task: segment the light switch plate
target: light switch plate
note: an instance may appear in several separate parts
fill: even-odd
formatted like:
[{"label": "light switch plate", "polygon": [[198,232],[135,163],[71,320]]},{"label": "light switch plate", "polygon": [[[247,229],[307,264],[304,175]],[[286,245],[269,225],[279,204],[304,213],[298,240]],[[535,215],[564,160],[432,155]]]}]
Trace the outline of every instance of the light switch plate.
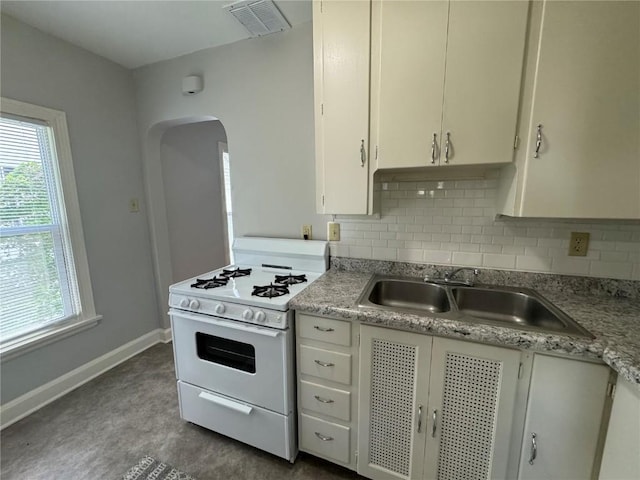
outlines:
[{"label": "light switch plate", "polygon": [[339,241],[340,239],[340,224],[335,222],[328,222],[327,225],[327,235],[328,241]]}]

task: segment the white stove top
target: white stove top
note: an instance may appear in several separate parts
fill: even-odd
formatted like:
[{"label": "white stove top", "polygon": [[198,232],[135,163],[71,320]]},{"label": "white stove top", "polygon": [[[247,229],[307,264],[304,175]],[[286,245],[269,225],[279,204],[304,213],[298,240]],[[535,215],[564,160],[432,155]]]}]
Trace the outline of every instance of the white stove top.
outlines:
[{"label": "white stove top", "polygon": [[[215,270],[175,284],[170,287],[170,293],[186,295],[191,298],[196,298],[222,301],[282,311],[286,311],[290,300],[297,294],[318,278],[322,273],[266,267],[251,265],[230,265],[221,269]],[[306,275],[307,282],[287,286],[290,293],[277,297],[271,298],[252,295],[255,286],[281,285],[275,282],[275,275]],[[250,275],[241,277],[229,278],[228,283],[223,286],[206,289],[191,287],[199,279],[210,279],[215,276],[221,277],[224,270],[234,270],[238,268],[243,269],[251,269]]]}]

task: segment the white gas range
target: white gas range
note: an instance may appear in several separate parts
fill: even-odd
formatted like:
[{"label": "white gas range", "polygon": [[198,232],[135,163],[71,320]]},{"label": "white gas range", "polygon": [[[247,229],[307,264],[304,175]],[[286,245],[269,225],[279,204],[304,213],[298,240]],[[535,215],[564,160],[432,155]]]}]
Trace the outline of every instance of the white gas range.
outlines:
[{"label": "white gas range", "polygon": [[292,313],[288,308],[290,299],[324,273],[328,264],[327,242],[253,237],[236,238],[233,249],[237,263],[170,286],[169,302],[181,417],[186,420],[249,444],[293,462],[297,454],[294,378],[295,374]]}]

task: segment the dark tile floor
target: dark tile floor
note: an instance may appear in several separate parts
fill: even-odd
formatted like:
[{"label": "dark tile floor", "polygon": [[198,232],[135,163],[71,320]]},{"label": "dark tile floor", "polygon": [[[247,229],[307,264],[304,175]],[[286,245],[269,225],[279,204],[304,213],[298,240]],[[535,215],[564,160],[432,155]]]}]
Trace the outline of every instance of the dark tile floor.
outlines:
[{"label": "dark tile floor", "polygon": [[170,344],[154,346],[2,431],[0,435],[0,477],[4,480],[73,479],[118,479],[146,453],[190,474],[199,480],[232,479],[363,479],[354,473],[309,455],[301,453],[293,464],[223,436],[183,421],[179,416],[172,350]]}]

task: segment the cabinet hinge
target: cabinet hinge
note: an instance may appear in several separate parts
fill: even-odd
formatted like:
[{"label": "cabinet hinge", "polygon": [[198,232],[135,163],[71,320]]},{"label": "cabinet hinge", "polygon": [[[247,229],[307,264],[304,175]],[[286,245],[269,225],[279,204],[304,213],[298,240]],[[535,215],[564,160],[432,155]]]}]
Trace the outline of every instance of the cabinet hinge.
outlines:
[{"label": "cabinet hinge", "polygon": [[615,394],[616,386],[614,383],[609,383],[608,382],[606,395],[609,397],[613,398]]},{"label": "cabinet hinge", "polygon": [[514,150],[518,149],[519,147],[520,140],[518,135],[516,135],[514,139],[514,147],[513,145]]},{"label": "cabinet hinge", "polygon": [[519,365],[518,375],[518,379],[521,379],[523,374],[523,364],[522,361]]}]

